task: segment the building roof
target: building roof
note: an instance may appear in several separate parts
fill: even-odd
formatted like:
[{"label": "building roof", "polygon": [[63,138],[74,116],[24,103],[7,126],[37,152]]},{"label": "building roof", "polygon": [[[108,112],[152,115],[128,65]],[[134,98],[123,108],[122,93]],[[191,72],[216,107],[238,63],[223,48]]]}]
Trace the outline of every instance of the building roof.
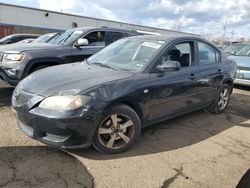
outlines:
[{"label": "building roof", "polygon": [[137,26],[150,29],[164,31],[172,32],[181,34],[194,35],[198,36],[200,35],[196,34],[184,32],[177,31],[165,29],[152,27],[148,26],[141,25],[124,22],[122,22],[116,21],[103,19],[90,17],[74,14],[65,13],[61,12],[53,11],[42,9],[35,8],[22,6],[18,5],[8,4],[4,3],[0,3],[0,7],[2,5],[13,7],[16,7],[21,8],[33,10],[46,12],[50,13],[54,13],[58,14],[71,16],[78,17],[82,18],[91,19],[97,20],[110,22],[117,23],[130,26]]}]

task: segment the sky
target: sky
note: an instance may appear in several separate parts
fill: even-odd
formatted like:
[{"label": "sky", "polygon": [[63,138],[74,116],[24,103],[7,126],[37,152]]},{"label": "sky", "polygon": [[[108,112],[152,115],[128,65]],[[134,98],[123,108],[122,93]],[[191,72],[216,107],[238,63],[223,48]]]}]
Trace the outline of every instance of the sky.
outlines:
[{"label": "sky", "polygon": [[98,18],[131,23],[142,25],[193,33],[199,34],[209,38],[218,38],[223,36],[223,30],[226,24],[225,36],[226,38],[236,40],[243,37],[246,39],[250,39],[250,5],[249,0],[0,0],[0,2],[38,8],[45,9],[67,13],[71,13]]}]

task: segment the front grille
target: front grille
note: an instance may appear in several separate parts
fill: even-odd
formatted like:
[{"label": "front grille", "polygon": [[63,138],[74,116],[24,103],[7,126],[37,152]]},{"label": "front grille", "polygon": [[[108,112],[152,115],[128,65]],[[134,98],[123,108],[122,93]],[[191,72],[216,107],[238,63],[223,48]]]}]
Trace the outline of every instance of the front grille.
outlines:
[{"label": "front grille", "polygon": [[15,106],[19,107],[25,105],[29,100],[35,96],[34,94],[18,89],[17,89],[13,92],[12,101],[12,105]]},{"label": "front grille", "polygon": [[238,70],[246,70],[250,71],[250,67],[248,67],[238,66]]}]

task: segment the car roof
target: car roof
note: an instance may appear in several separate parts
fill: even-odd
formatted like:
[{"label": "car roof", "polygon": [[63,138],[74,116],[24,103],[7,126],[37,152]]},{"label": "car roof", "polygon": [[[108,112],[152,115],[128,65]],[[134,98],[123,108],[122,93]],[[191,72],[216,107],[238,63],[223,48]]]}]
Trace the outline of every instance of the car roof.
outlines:
[{"label": "car roof", "polygon": [[46,33],[40,36],[49,35],[54,35],[58,34],[58,32],[55,32],[51,33]]},{"label": "car roof", "polygon": [[204,42],[215,48],[219,51],[222,51],[219,48],[210,42],[203,38],[189,35],[178,35],[170,34],[168,35],[141,35],[129,37],[130,38],[135,38],[147,40],[159,41],[163,41],[167,43],[170,42],[177,40],[196,40]]},{"label": "car roof", "polygon": [[20,33],[16,33],[18,34],[13,34],[9,35],[10,37],[19,36],[42,36],[39,34],[32,34]]},{"label": "car roof", "polygon": [[200,37],[193,36],[187,35],[173,35],[169,34],[171,35],[142,35],[130,37],[131,38],[139,38],[147,40],[155,40],[166,41],[164,42],[169,41],[177,39],[181,39],[185,40],[183,39],[192,40],[200,40],[208,42],[204,39]]},{"label": "car roof", "polygon": [[125,32],[140,33],[135,30],[123,28],[108,27],[102,26],[104,27],[84,27],[72,28],[72,30],[99,30],[97,29],[101,30],[106,31],[112,30]]}]

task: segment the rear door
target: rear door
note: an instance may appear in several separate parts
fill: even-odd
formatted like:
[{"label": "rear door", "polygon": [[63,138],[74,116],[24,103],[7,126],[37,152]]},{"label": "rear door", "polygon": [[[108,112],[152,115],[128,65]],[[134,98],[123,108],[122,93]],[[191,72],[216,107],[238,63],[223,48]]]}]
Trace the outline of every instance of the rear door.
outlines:
[{"label": "rear door", "polygon": [[96,53],[102,49],[106,46],[106,31],[93,31],[81,37],[87,39],[89,43],[89,45],[80,47],[77,47],[73,46],[72,49],[72,62],[81,61],[85,60],[87,58]]},{"label": "rear door", "polygon": [[224,70],[221,61],[220,52],[215,48],[207,43],[201,41],[197,41],[198,60],[199,64],[200,76],[200,84],[201,100],[205,102],[203,103],[208,103],[216,97],[216,94],[221,83],[223,79],[223,74]]}]

